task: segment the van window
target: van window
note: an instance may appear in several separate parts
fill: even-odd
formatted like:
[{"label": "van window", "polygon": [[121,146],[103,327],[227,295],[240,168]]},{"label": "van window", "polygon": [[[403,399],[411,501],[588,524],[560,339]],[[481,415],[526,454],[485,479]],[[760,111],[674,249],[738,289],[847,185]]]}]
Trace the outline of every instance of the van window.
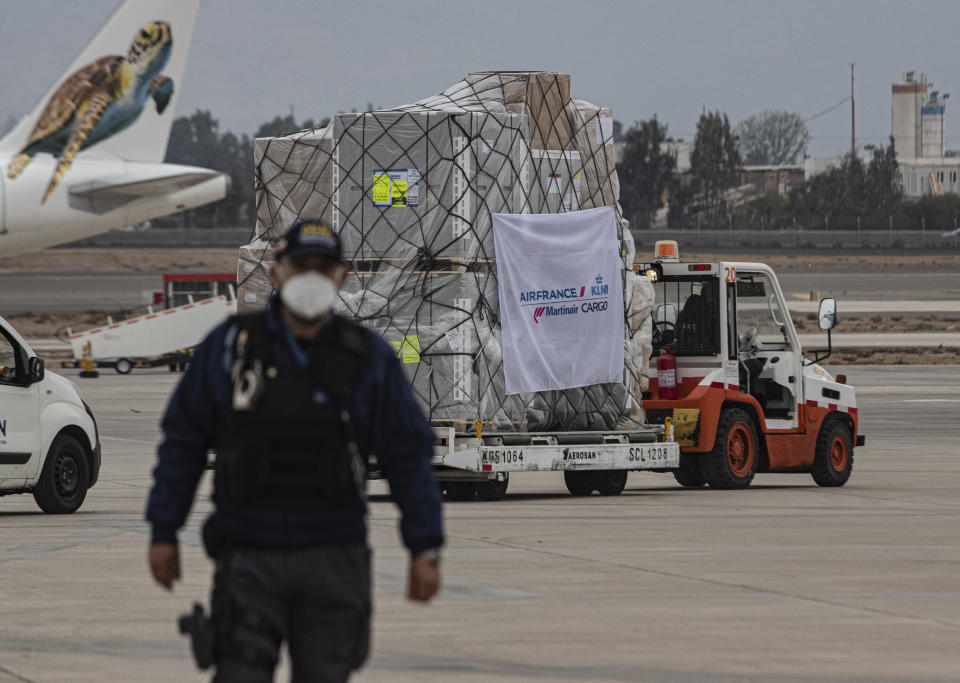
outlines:
[{"label": "van window", "polygon": [[6,384],[10,384],[15,382],[18,375],[16,346],[0,329],[0,383]]}]

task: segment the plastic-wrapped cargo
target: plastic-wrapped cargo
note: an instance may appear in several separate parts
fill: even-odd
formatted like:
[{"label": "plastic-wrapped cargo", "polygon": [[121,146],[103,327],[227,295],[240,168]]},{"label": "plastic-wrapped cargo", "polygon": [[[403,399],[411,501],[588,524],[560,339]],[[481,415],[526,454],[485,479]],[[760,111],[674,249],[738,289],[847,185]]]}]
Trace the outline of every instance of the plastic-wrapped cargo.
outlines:
[{"label": "plastic-wrapped cargo", "polygon": [[263,308],[272,292],[272,286],[269,274],[269,270],[273,263],[273,246],[267,239],[256,237],[254,241],[240,248],[237,273],[238,291],[237,295],[238,303],[238,313]]},{"label": "plastic-wrapped cargo", "polygon": [[392,259],[418,252],[431,259],[460,259],[467,261],[493,258],[490,213],[513,213],[521,209],[518,174],[528,156],[526,119],[519,115],[484,112],[456,112],[407,109],[402,112],[392,111],[337,115],[332,122],[334,145],[334,195],[331,226],[340,235],[346,259]]},{"label": "plastic-wrapped cargo", "polygon": [[331,126],[280,137],[254,139],[254,159],[256,171],[257,209],[257,235],[281,233],[300,216],[308,216],[332,223],[334,182],[333,133]]},{"label": "plastic-wrapped cargo", "polygon": [[[635,247],[617,206],[619,188],[612,154],[612,111],[570,97],[569,75],[545,72],[476,72],[437,95],[391,110],[335,115],[325,128],[255,141],[257,225],[249,245],[242,247],[238,267],[240,310],[262,307],[270,293],[269,269],[276,240],[298,217],[326,221],[340,234],[350,271],[336,310],[380,333],[395,349],[416,397],[432,422],[467,427],[479,418],[488,430],[612,429],[642,418],[640,396],[649,375],[651,286],[632,272]],[[625,301],[625,363],[623,382],[567,390],[505,395],[491,213],[558,213],[604,205],[615,206],[620,231]]]}]

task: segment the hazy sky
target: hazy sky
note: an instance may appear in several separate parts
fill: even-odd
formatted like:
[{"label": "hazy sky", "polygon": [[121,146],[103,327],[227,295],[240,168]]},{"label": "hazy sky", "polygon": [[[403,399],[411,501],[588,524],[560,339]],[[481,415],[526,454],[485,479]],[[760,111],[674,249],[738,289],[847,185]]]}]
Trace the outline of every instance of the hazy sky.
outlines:
[{"label": "hazy sky", "polygon": [[[604,0],[446,0],[366,1],[202,0],[187,73],[179,93],[178,115],[209,108],[224,129],[252,133],[260,122],[293,109],[298,120],[373,105],[387,107],[408,103],[442,90],[470,71],[494,69],[539,69],[571,73],[573,96],[614,108],[614,117],[627,124],[656,114],[674,136],[691,140],[702,108],[727,111],[733,124],[765,108],[788,109],[808,117],[827,109],[849,94],[849,62],[856,62],[857,144],[885,143],[890,131],[890,86],[908,70],[924,71],[939,90],[956,93],[947,106],[948,148],[960,149],[960,2],[953,0],[919,2],[808,0],[774,1],[666,0],[639,2]],[[117,4],[114,0],[0,0],[0,127],[26,113],[67,66]],[[849,149],[850,120],[849,104],[810,122],[812,156],[840,155]]]}]

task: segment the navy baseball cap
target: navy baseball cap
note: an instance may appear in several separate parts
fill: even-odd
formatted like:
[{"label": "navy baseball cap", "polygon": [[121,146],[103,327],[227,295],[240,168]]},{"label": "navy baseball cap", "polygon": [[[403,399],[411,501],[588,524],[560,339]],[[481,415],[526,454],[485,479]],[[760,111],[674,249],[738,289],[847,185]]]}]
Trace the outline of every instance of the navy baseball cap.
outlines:
[{"label": "navy baseball cap", "polygon": [[342,252],[340,240],[337,234],[323,222],[311,220],[301,220],[294,224],[277,243],[275,252],[277,257],[288,256],[294,259],[313,254],[325,255],[342,262]]}]

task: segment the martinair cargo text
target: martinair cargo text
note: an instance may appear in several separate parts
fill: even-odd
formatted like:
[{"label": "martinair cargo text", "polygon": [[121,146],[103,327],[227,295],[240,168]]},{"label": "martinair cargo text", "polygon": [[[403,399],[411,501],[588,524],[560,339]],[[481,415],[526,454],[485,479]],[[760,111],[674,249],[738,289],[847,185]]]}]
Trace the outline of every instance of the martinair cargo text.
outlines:
[{"label": "martinair cargo text", "polygon": [[229,176],[209,169],[163,163],[198,9],[198,0],[129,0],[121,5],[31,112],[0,143],[0,254],[5,256],[58,244],[200,206],[223,198],[230,189]]}]

